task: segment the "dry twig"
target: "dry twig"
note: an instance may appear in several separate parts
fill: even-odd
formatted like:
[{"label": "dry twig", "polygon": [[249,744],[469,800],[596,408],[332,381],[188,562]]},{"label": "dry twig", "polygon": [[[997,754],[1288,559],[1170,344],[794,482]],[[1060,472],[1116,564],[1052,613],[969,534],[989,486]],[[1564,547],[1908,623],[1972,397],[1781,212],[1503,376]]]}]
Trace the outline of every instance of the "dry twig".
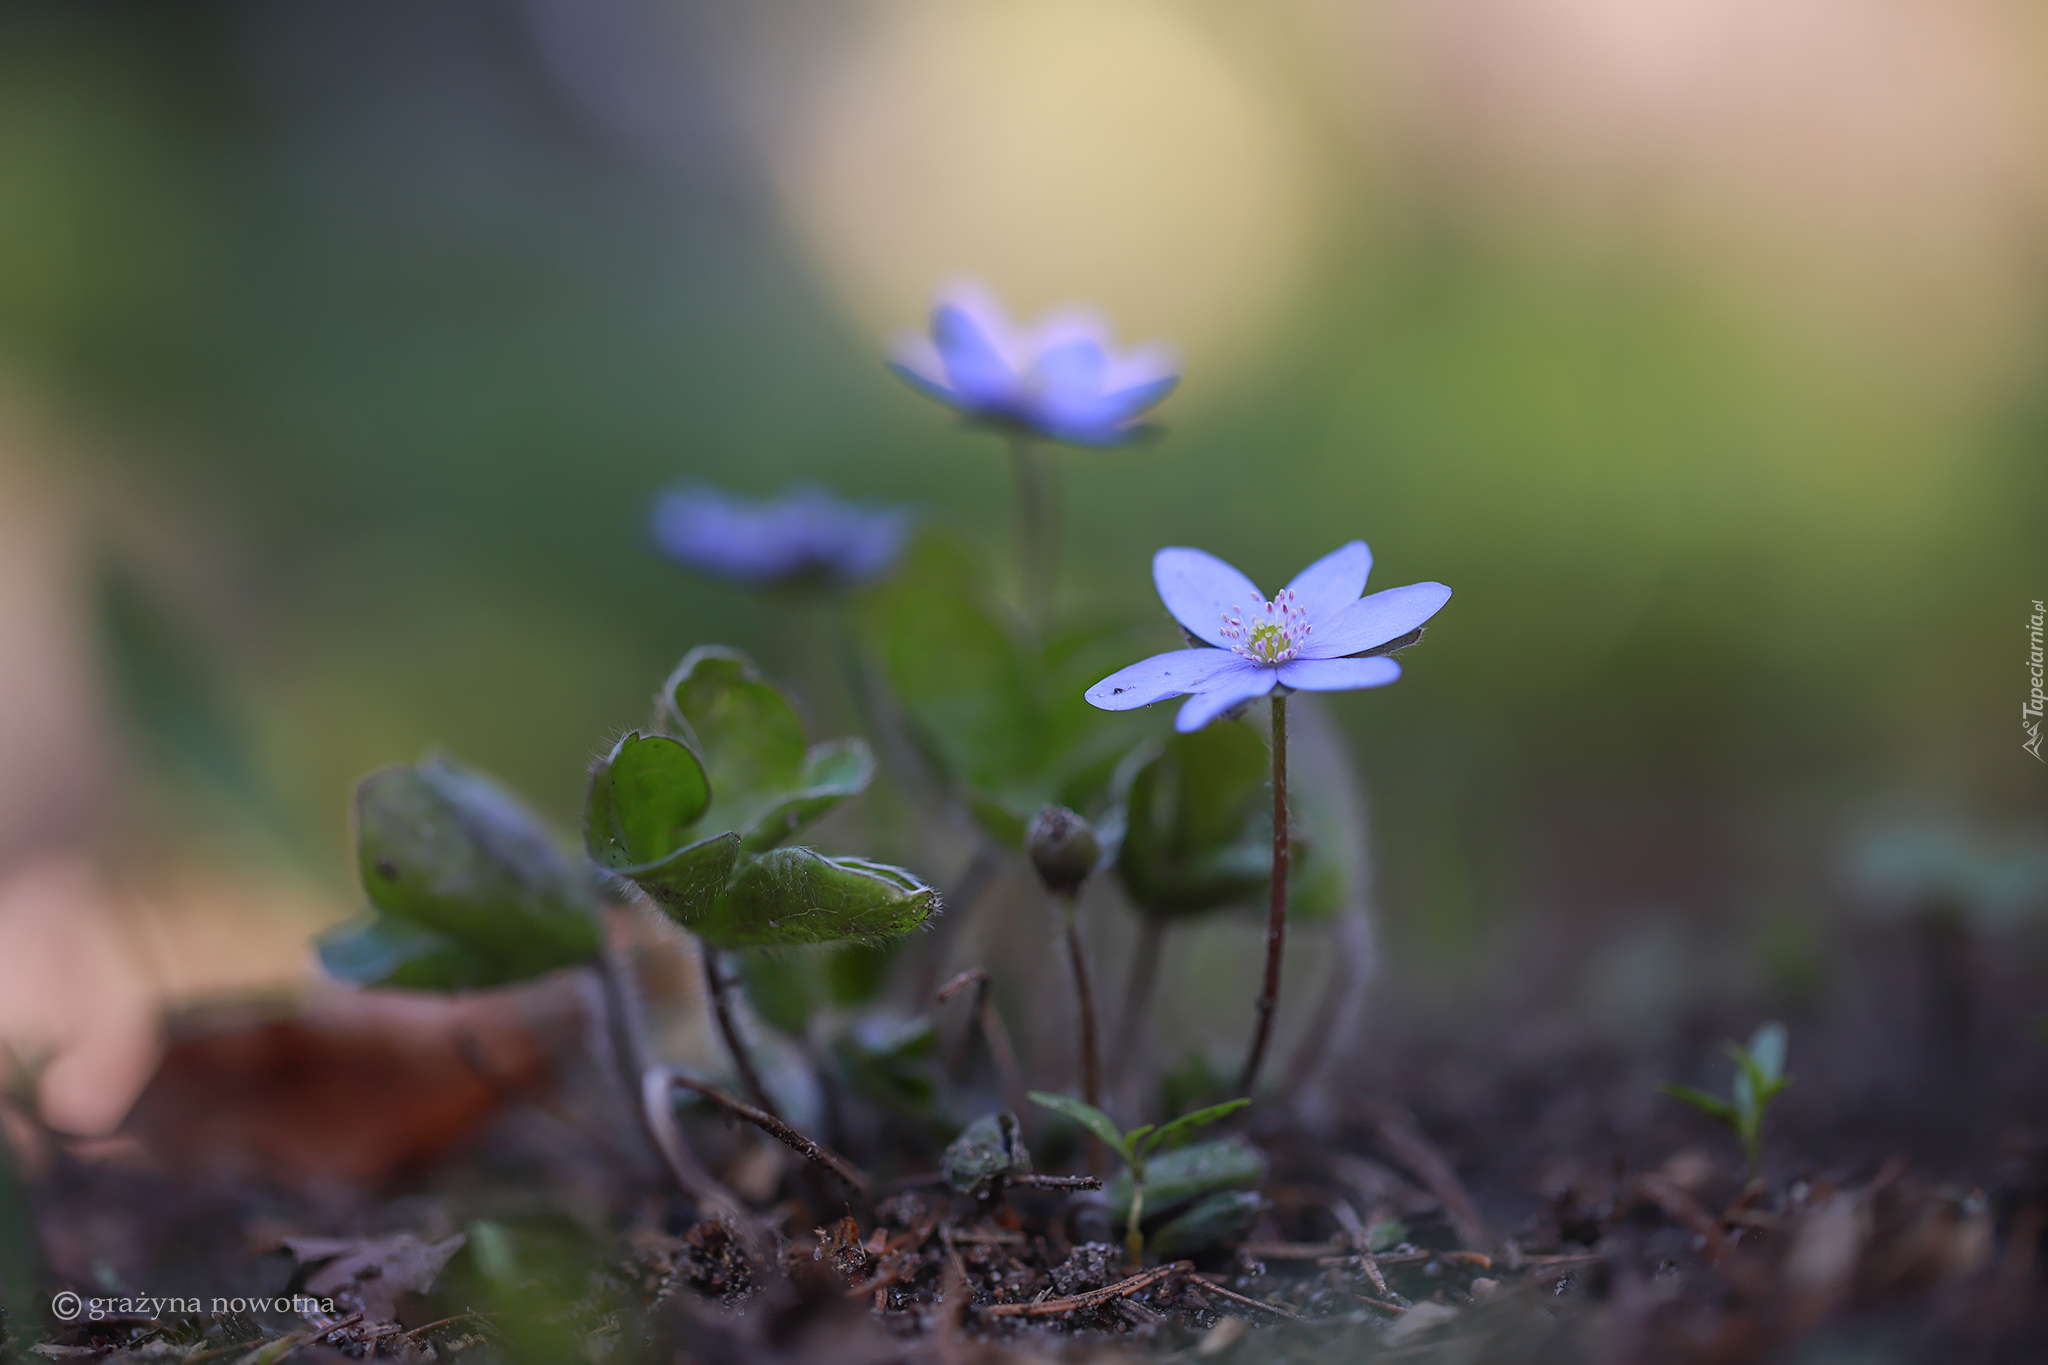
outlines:
[{"label": "dry twig", "polygon": [[976,1310],[984,1315],[1030,1317],[1053,1316],[1101,1305],[1146,1289],[1175,1274],[1185,1274],[1192,1271],[1193,1261],[1178,1261],[1145,1271],[1103,1288],[1061,1298],[1025,1303],[978,1305]]},{"label": "dry twig", "polygon": [[1292,1320],[1304,1321],[1303,1316],[1289,1308],[1252,1298],[1226,1288],[1201,1274],[1190,1273],[1188,1278],[1209,1291],[1236,1302],[1261,1309]]},{"label": "dry twig", "polygon": [[841,1156],[802,1134],[773,1114],[749,1104],[726,1091],[671,1070],[668,1074],[672,1084],[701,1095],[729,1113],[758,1127],[801,1156],[835,1175],[863,1196],[872,1189],[872,1181],[865,1173]]}]

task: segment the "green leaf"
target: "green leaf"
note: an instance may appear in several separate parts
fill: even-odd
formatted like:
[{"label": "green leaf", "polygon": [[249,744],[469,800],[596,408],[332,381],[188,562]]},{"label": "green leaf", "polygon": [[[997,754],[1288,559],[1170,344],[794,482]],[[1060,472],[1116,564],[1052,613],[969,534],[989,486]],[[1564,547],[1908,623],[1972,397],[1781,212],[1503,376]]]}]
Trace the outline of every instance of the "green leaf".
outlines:
[{"label": "green leaf", "polygon": [[1265,886],[1271,870],[1270,797],[1267,790],[1270,750],[1251,725],[1222,722],[1190,735],[1174,735],[1162,742],[1155,754],[1139,760],[1124,782],[1125,827],[1116,865],[1120,880],[1140,908],[1153,915],[1184,916],[1255,898]]},{"label": "green leaf", "polygon": [[667,726],[691,741],[702,756],[712,792],[712,810],[706,818],[711,827],[745,831],[777,800],[802,786],[807,746],[797,709],[781,687],[759,673],[749,655],[720,645],[693,648],[664,685],[662,696]]},{"label": "green leaf", "polygon": [[624,874],[640,887],[663,911],[688,929],[707,917],[729,885],[741,857],[741,838],[735,833],[725,831],[684,847],[658,862]]},{"label": "green leaf", "polygon": [[812,1012],[820,1005],[823,994],[820,966],[815,953],[789,950],[749,950],[736,955],[748,1002],[765,1022],[792,1036],[803,1036]]},{"label": "green leaf", "polygon": [[1727,1100],[1715,1095],[1692,1087],[1671,1083],[1665,1083],[1659,1086],[1660,1092],[1689,1104],[1712,1117],[1733,1127],[1739,1127],[1740,1119],[1736,1107]]},{"label": "green leaf", "polygon": [[763,948],[740,951],[737,956],[748,999],[762,1018],[778,1029],[794,1036],[804,1036],[812,1013],[827,1004],[844,1008],[866,1004],[881,994],[903,939],[878,942],[855,941],[810,948]]},{"label": "green leaf", "polygon": [[898,703],[908,734],[942,780],[965,798],[974,816],[1005,847],[1021,847],[1025,822],[1048,803],[1091,814],[1099,808],[1111,778],[1137,735],[1157,728],[1152,718],[1104,712],[1085,702],[1087,686],[1135,657],[1128,632],[1092,623],[1042,640],[993,594],[981,558],[942,534],[927,533],[913,546],[889,580],[863,596],[860,618],[869,653]]},{"label": "green leaf", "polygon": [[854,737],[831,740],[806,749],[802,724],[794,704],[778,684],[760,674],[748,655],[722,646],[705,646],[691,651],[663,686],[662,723],[682,739],[669,739],[701,759],[707,800],[690,819],[705,830],[738,830],[745,852],[762,852],[776,846],[847,798],[865,789],[872,779],[875,764],[865,741]]},{"label": "green leaf", "polygon": [[517,980],[594,957],[600,945],[592,882],[584,866],[567,858],[535,815],[493,781],[437,757],[415,766],[386,768],[362,780],[356,792],[358,857],[363,886],[374,904],[388,915],[441,936],[486,964],[487,974],[498,981]]},{"label": "green leaf", "polygon": [[746,852],[763,852],[778,845],[846,799],[860,793],[871,783],[875,761],[865,740],[854,736],[820,743],[807,752],[798,779],[798,788],[769,802],[743,831],[743,846]]},{"label": "green leaf", "polygon": [[328,930],[316,940],[316,950],[324,969],[333,977],[359,985],[438,991],[481,989],[519,978],[498,978],[483,960],[445,936],[380,912],[366,911],[362,916]]},{"label": "green leaf", "polygon": [[1187,1138],[1194,1130],[1225,1118],[1248,1106],[1252,1101],[1248,1098],[1240,1098],[1208,1107],[1176,1118],[1156,1131],[1144,1148],[1139,1149],[1142,1156],[1146,1149],[1168,1150]]},{"label": "green leaf", "polygon": [[882,941],[855,941],[835,945],[827,951],[823,964],[823,975],[827,995],[834,1005],[845,1007],[865,1004],[877,998],[887,985],[890,970],[906,939]]},{"label": "green leaf", "polygon": [[[1198,1143],[1159,1155],[1146,1162],[1145,1191],[1147,1209],[1160,1212],[1222,1190],[1255,1186],[1265,1178],[1268,1164],[1262,1152],[1242,1137],[1234,1135],[1224,1139]],[[1127,1210],[1132,1195],[1129,1171],[1119,1173],[1104,1192],[1112,1209]]]},{"label": "green leaf", "polygon": [[626,872],[655,865],[691,841],[688,832],[711,805],[711,789],[702,763],[685,743],[663,735],[644,735],[636,731],[624,736],[593,769],[586,796],[585,844],[593,860],[612,871]]},{"label": "green leaf", "polygon": [[801,846],[741,858],[723,892],[713,901],[678,920],[715,946],[725,948],[793,946],[851,939],[893,938],[917,928],[938,906],[938,893],[905,870],[855,857],[829,858]]},{"label": "green leaf", "polygon": [[[1128,1162],[1133,1158],[1123,1134],[1106,1113],[1083,1101],[1045,1092],[1032,1091],[1026,1096],[1032,1103],[1061,1114],[1085,1127]],[[1128,1188],[1121,1204],[1129,1205]]]},{"label": "green leaf", "polygon": [[1236,1242],[1252,1229],[1262,1208],[1262,1199],[1256,1191],[1222,1191],[1207,1196],[1160,1227],[1149,1240],[1152,1251],[1163,1260],[1172,1260],[1212,1247]]},{"label": "green leaf", "polygon": [[994,792],[1012,784],[1040,762],[1037,682],[1019,625],[987,593],[981,568],[961,547],[941,536],[920,536],[891,579],[869,594],[863,605],[864,622],[887,680],[906,713],[916,740],[942,774],[955,784]]}]

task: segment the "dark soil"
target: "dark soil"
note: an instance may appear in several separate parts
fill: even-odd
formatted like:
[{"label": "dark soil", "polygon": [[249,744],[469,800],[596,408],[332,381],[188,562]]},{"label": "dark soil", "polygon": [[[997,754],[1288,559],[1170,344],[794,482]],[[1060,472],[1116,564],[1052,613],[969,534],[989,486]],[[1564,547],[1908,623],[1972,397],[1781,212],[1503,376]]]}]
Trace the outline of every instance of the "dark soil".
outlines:
[{"label": "dark soil", "polygon": [[[517,1096],[472,1144],[420,1164],[375,1201],[243,1175],[200,1181],[146,1146],[93,1149],[14,1131],[46,1258],[45,1289],[98,1283],[109,1298],[141,1287],[330,1297],[333,1311],[125,1311],[68,1323],[14,1321],[10,1358],[142,1361],[381,1359],[864,1362],[1138,1358],[1233,1361],[1682,1362],[2030,1362],[2048,1359],[2048,1057],[2026,973],[1986,968],[1964,1012],[1885,986],[1925,975],[1909,935],[1852,944],[1844,988],[1792,1028],[1794,1085],[1773,1120],[1761,1177],[1748,1179],[1729,1135],[1654,1090],[1661,1078],[1725,1088],[1724,1021],[1701,1018],[1654,1048],[1595,1042],[1523,1001],[1493,1020],[1447,1019],[1432,1029],[1380,1020],[1382,1043],[1310,1105],[1261,1104],[1244,1130],[1273,1161],[1259,1221],[1246,1238],[1178,1262],[1130,1266],[1099,1194],[1021,1187],[972,1196],[913,1173],[861,1197],[790,1159],[763,1199],[770,1245],[756,1257],[727,1223],[700,1221],[648,1162],[597,1157],[572,1132],[618,1121],[567,1092]],[[751,1130],[692,1118],[691,1141],[724,1172],[761,1153]],[[869,1168],[902,1169],[889,1150],[851,1150]],[[517,1234],[513,1266],[494,1240]]]}]

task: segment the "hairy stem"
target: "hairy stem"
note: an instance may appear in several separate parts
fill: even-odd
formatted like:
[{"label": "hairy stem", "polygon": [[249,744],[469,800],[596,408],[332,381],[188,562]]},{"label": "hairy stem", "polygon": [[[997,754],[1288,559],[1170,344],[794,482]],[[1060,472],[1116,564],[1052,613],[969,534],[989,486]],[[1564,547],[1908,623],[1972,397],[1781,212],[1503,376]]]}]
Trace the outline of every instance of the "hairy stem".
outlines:
[{"label": "hairy stem", "polygon": [[777,1119],[781,1117],[761,1080],[749,1050],[740,1032],[724,975],[721,952],[713,946],[699,940],[707,987],[719,1028],[730,1055],[747,1091],[762,1110]]},{"label": "hairy stem", "polygon": [[1019,435],[1011,440],[1012,463],[1016,479],[1020,562],[1023,590],[1030,616],[1042,629],[1050,624],[1058,570],[1059,502],[1054,468],[1031,438]]},{"label": "hairy stem", "polygon": [[1251,1096],[1270,1041],[1279,994],[1283,952],[1285,943],[1289,841],[1288,825],[1286,695],[1276,691],[1271,698],[1272,736],[1273,854],[1263,988],[1256,1005],[1257,1019],[1253,1043],[1236,1087],[1237,1094]]},{"label": "hairy stem", "polygon": [[1090,977],[1078,927],[1075,900],[1071,897],[1061,897],[1064,935],[1078,999],[1084,1099],[1091,1105],[1099,1106],[1101,1102],[1101,1078],[1095,1009]]}]

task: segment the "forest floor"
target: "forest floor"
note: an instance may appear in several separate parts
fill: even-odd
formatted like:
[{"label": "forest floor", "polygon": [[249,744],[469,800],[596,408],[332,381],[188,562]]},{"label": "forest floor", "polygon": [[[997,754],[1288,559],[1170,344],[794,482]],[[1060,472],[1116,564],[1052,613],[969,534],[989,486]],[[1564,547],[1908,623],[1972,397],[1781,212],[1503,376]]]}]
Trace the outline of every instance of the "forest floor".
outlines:
[{"label": "forest floor", "polygon": [[[963,1194],[932,1175],[936,1153],[884,1124],[845,1153],[885,1177],[858,1191],[715,1114],[689,1118],[690,1141],[761,1219],[754,1235],[695,1214],[592,1096],[617,1080],[508,1043],[504,1020],[559,1020],[577,993],[426,1024],[456,1038],[451,1063],[366,1016],[285,1005],[186,1020],[123,1137],[82,1144],[37,1129],[18,1102],[4,1112],[38,1264],[16,1266],[8,1359],[113,1361],[532,1360],[842,1363],[1076,1360],[1534,1362],[2032,1362],[2048,1358],[2048,1049],[2038,1036],[2039,981],[2005,963],[1959,994],[1927,979],[1924,957],[1909,936],[1871,947],[1856,987],[1793,1028],[1792,1087],[1766,1139],[1762,1174],[1750,1179],[1731,1136],[1654,1089],[1661,1078],[1720,1084],[1715,1020],[1637,1050],[1511,1015],[1425,1030],[1386,1017],[1375,1061],[1326,1081],[1317,1103],[1261,1103],[1234,1125],[1269,1161],[1250,1231],[1183,1257],[1131,1264],[1100,1193],[1020,1186]],[[1089,1153],[1073,1145],[1062,1169],[1083,1170]]]}]

